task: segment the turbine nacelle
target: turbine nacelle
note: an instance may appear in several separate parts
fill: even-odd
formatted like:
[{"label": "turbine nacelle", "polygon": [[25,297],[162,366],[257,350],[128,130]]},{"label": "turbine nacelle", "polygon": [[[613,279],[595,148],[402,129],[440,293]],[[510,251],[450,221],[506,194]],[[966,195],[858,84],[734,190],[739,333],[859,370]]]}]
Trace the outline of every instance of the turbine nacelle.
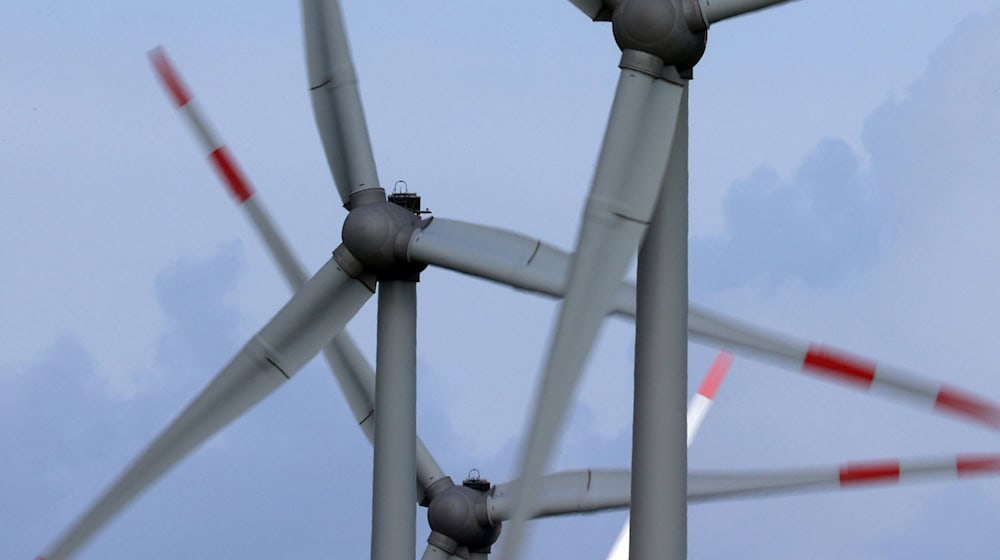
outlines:
[{"label": "turbine nacelle", "polygon": [[358,191],[352,194],[347,205],[350,212],[343,225],[342,234],[344,245],[366,270],[374,274],[381,280],[403,280],[416,281],[426,265],[411,263],[407,258],[407,248],[414,232],[427,226],[431,221],[422,219],[413,211],[387,199],[383,188],[371,188]]},{"label": "turbine nacelle", "polygon": [[704,54],[707,40],[707,27],[700,28],[692,27],[691,21],[701,21],[696,2],[681,0],[620,0],[611,15],[612,27],[616,42],[623,51],[637,51],[655,56],[664,64],[683,70],[692,69]]},{"label": "turbine nacelle", "polygon": [[491,520],[488,513],[488,498],[491,487],[490,482],[480,479],[468,479],[461,485],[451,484],[433,498],[428,507],[427,516],[432,533],[428,540],[430,544],[450,554],[461,556],[460,549],[464,548],[473,553],[488,552],[500,536],[501,522]]}]

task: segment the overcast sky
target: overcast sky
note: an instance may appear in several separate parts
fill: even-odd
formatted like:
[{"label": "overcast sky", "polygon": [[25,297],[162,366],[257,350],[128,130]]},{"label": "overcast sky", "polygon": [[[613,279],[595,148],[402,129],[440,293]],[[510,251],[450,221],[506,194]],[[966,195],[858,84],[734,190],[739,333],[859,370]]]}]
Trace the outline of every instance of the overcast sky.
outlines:
[{"label": "overcast sky", "polygon": [[[148,67],[146,50],[164,45],[305,265],[315,271],[337,244],[344,214],[324,160],[308,100],[298,8],[253,2],[14,1],[0,15],[0,380],[0,558],[32,558],[57,535],[290,296],[250,226],[225,193]],[[691,88],[691,297],[715,310],[797,336],[846,348],[1000,400],[995,334],[1000,331],[1000,193],[1000,4],[995,0],[805,0],[716,26]],[[443,0],[430,7],[413,2],[345,2],[345,13],[383,186],[404,179],[436,215],[501,226],[571,247],[615,86],[618,55],[608,25],[591,23],[564,0],[490,4]],[[318,362],[202,448],[133,504],[78,558],[363,558],[369,548],[371,451],[323,364]],[[448,474],[459,480],[473,467],[496,483],[510,477],[555,308],[551,301],[443,271],[427,270],[420,285],[419,432]],[[907,559],[987,556],[999,549],[1000,480],[988,479],[692,506],[688,557]],[[819,465],[859,459],[997,451],[995,433],[738,357],[690,456],[691,468],[712,469]],[[626,466],[630,455],[632,325],[613,319],[603,331],[560,450],[557,467]],[[626,514],[618,512],[537,523],[529,558],[603,558]],[[373,359],[375,304],[369,304],[348,328]],[[689,371],[694,387],[718,349],[692,344]],[[417,536],[427,536],[421,509]]]}]

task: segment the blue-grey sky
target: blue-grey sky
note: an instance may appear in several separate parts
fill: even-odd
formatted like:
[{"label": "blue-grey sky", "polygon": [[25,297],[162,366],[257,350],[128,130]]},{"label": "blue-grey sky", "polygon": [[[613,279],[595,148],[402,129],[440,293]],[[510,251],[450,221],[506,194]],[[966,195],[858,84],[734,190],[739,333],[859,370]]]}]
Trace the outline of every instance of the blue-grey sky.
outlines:
[{"label": "blue-grey sky", "polygon": [[[0,287],[0,558],[31,558],[56,536],[282,304],[289,294],[250,226],[233,206],[150,71],[145,51],[164,45],[302,260],[314,271],[337,245],[343,216],[313,124],[306,87],[298,8],[245,2],[142,4],[109,0],[69,3],[11,1],[0,20]],[[827,342],[1000,398],[994,335],[1000,328],[996,281],[1000,276],[1000,159],[1000,4],[995,0],[917,1],[805,0],[715,27],[691,88],[691,298],[714,309],[797,336]],[[437,215],[504,226],[571,247],[613,92],[618,54],[607,24],[592,24],[564,1],[485,5],[449,0],[428,7],[412,2],[344,3],[382,184],[404,179]],[[369,544],[371,450],[320,362],[213,440],[142,497],[79,556],[83,559],[366,557]],[[443,271],[427,271],[420,286],[419,431],[448,473],[459,479],[473,467],[495,481],[509,477],[555,306],[545,300]],[[689,557],[897,559],[985,556],[1000,545],[987,520],[1000,512],[1000,480],[983,480],[695,506],[690,517]],[[739,358],[689,458],[694,468],[796,466],[872,458],[997,451],[994,433]],[[624,466],[629,458],[631,326],[615,319],[603,331],[557,462],[559,466]],[[532,541],[532,558],[604,558],[625,513],[540,522]],[[369,356],[374,356],[374,304],[348,327]],[[697,380],[718,349],[692,345],[691,378]]]}]

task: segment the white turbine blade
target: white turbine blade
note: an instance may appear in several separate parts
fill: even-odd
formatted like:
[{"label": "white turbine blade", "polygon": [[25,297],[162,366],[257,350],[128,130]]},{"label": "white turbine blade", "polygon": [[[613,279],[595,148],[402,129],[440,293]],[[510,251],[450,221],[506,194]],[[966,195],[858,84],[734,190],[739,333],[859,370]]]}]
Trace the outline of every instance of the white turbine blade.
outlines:
[{"label": "white turbine blade", "polygon": [[687,415],[687,445],[690,447],[705,417],[710,409],[716,394],[724,378],[734,359],[728,352],[722,351],[716,357],[694,396],[689,400]]},{"label": "white turbine blade", "polygon": [[421,560],[447,560],[452,557],[449,553],[429,543],[426,547],[424,552],[421,557]]},{"label": "white turbine blade", "polygon": [[[1000,406],[967,391],[937,384],[912,373],[862,360],[721,315],[693,303],[689,303],[688,326],[690,337],[783,366],[847,382],[853,386],[878,393],[880,389],[889,389],[898,396],[906,396],[929,407],[1000,430]],[[563,297],[566,293],[570,254],[540,240],[507,230],[440,218],[435,218],[426,229],[417,231],[410,241],[408,255],[412,261],[446,268],[524,290],[554,297]],[[625,281],[618,283],[610,312],[620,316],[635,318],[635,285]]]},{"label": "white turbine blade", "polygon": [[800,341],[709,312],[692,306],[689,315],[689,331],[692,335],[739,352],[745,352],[793,368],[879,394],[896,397],[903,397],[926,408],[950,414],[995,430],[1000,428],[1000,406],[968,392],[924,379],[914,374],[819,345]]},{"label": "white turbine blade", "polygon": [[[634,256],[651,216],[667,166],[685,86],[623,68],[593,184],[584,215],[573,260],[566,297],[561,306],[529,427],[530,431],[523,451],[519,476],[522,508],[534,494],[534,486],[547,464],[576,386],[605,315],[609,311],[628,264]],[[526,517],[518,514],[511,521],[504,546],[503,556],[510,559],[518,556]]]},{"label": "white turbine blade", "polygon": [[689,502],[695,502],[769,494],[782,494],[873,485],[887,485],[903,483],[934,477],[963,477],[1000,474],[1000,455],[961,455],[954,457],[937,459],[893,460],[847,463],[838,466],[753,472],[743,472],[690,473],[689,478]]},{"label": "white turbine blade", "polygon": [[[733,356],[727,352],[723,351],[718,354],[701,383],[698,390],[689,401],[687,412],[687,446],[691,446],[703,421],[711,407],[716,394],[727,372],[733,361]],[[630,532],[630,522],[627,518],[608,555],[607,560],[627,560],[629,556]]]},{"label": "white turbine blade", "polygon": [[569,1],[592,20],[597,20],[606,16],[610,15],[610,9],[605,6],[602,0],[571,0]]},{"label": "white turbine blade", "polygon": [[43,556],[46,560],[64,560],[82,546],[133,499],[201,444],[263,399],[295,374],[335,336],[371,296],[371,289],[339,266],[336,255],[259,331],[162,433],[143,451],[111,486],[56,542]]},{"label": "white turbine blade", "polygon": [[554,473],[540,477],[535,488],[537,492],[528,509],[523,509],[523,502],[518,498],[520,486],[517,481],[497,485],[491,490],[487,500],[488,519],[492,522],[507,521],[522,513],[530,518],[627,508],[630,500],[631,472],[623,469],[586,469]]},{"label": "white turbine blade", "polygon": [[315,117],[328,162],[342,200],[346,205],[352,192],[379,187],[379,182],[349,46],[339,3],[335,0],[303,0],[302,4],[308,74]]},{"label": "white turbine blade", "polygon": [[177,107],[200,141],[213,167],[230,193],[252,221],[278,265],[288,284],[296,288],[305,283],[308,278],[271,221],[265,210],[256,200],[254,188],[225,144],[218,137],[161,47],[157,47],[148,53],[155,70]]},{"label": "white turbine blade", "polygon": [[[376,418],[375,391],[375,371],[345,331],[339,335],[323,349],[324,356],[340,383],[341,375],[336,372],[345,372],[344,377],[351,378],[351,385],[363,391],[363,401],[349,402],[355,417],[369,442],[374,442]],[[416,441],[416,486],[418,502],[425,503],[428,498],[427,491],[437,481],[447,476],[419,436]]]},{"label": "white turbine blade", "polygon": [[614,542],[606,560],[627,560],[629,557],[630,541],[630,518],[627,518]]},{"label": "white turbine blade", "polygon": [[[1000,454],[971,454],[937,459],[895,460],[847,463],[837,466],[745,472],[690,472],[688,478],[688,501],[694,503],[716,500],[762,495],[904,483],[936,477],[1000,476]],[[624,469],[593,470],[587,469],[553,473],[539,478],[539,496],[529,513],[533,517],[566,515],[628,508],[630,501],[631,472]],[[517,482],[496,485],[487,499],[488,518],[493,522],[511,519],[516,509]]]},{"label": "white turbine blade", "polygon": [[[411,262],[429,264],[500,283],[514,288],[559,298],[565,295],[571,257],[569,253],[535,238],[503,229],[435,217],[426,228],[416,230],[409,243],[407,253]],[[634,318],[636,290],[634,284],[621,281],[614,296],[613,312]]]},{"label": "white turbine blade", "polygon": [[791,0],[696,0],[700,10],[703,22],[705,28],[712,24],[722,20],[759,10],[790,1]]},{"label": "white turbine blade", "polygon": [[[192,127],[208,153],[209,159],[240,207],[253,223],[290,288],[296,292],[309,279],[305,271],[276,227],[234,158],[217,136],[162,48],[156,48],[149,54],[156,71],[178,108]],[[374,431],[375,389],[375,372],[345,329],[323,351],[324,356],[354,416],[368,439],[372,442]],[[417,481],[419,498],[423,499],[428,486],[445,475],[436,461],[419,439],[417,445]]]}]

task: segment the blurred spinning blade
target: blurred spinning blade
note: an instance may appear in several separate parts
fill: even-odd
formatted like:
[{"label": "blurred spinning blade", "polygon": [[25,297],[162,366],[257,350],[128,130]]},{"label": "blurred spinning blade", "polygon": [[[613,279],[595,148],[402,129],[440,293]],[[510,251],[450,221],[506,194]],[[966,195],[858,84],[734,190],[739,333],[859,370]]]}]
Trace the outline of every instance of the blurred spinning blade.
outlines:
[{"label": "blurred spinning blade", "polygon": [[571,266],[567,289],[550,345],[529,428],[530,432],[524,445],[519,475],[522,516],[516,513],[508,527],[503,554],[507,559],[516,558],[520,548],[524,525],[537,479],[543,472],[565,418],[572,396],[604,318],[611,308],[613,299],[630,261],[635,255],[652,213],[667,167],[685,86],[623,67],[620,77],[592,187],[587,203]]}]

